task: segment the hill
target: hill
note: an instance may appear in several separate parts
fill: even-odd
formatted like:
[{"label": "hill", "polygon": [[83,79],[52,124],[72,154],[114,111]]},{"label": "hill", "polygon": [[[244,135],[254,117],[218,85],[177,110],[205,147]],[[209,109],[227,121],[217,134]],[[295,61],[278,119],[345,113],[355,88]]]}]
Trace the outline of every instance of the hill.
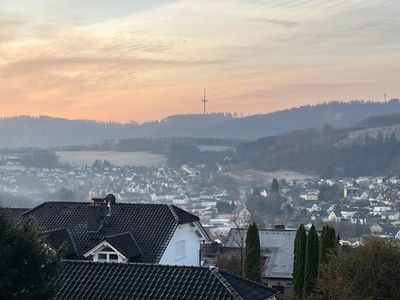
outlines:
[{"label": "hill", "polygon": [[296,130],[277,136],[263,138],[253,142],[243,143],[238,147],[237,158],[239,163],[236,167],[244,169],[253,169],[270,172],[281,170],[287,170],[312,174],[318,174],[324,177],[349,176],[394,175],[400,171],[400,113],[369,118],[351,127],[345,128],[335,128],[329,125],[319,128]]},{"label": "hill", "polygon": [[148,138],[175,137],[218,138],[228,138],[248,140],[252,140],[267,136],[278,135],[296,129],[302,129],[321,126],[328,124],[338,127],[351,126],[369,117],[392,113],[400,113],[400,105],[399,100],[393,100],[386,102],[367,102],[363,101],[341,102],[333,102],[309,106],[305,106],[264,114],[250,116],[243,118],[237,118],[227,113],[218,113],[207,115],[184,115],[172,116],[160,121],[148,122],[142,124],[132,123],[128,124],[99,122],[84,120],[70,120],[45,116],[37,117],[24,116],[0,119],[0,147],[47,147],[98,143],[105,140],[144,137]]}]

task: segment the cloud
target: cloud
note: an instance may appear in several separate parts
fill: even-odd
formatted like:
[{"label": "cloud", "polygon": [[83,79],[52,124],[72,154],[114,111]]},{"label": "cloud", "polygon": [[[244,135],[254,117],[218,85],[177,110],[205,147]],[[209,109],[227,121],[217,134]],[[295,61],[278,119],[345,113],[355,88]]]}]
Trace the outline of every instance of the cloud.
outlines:
[{"label": "cloud", "polygon": [[[147,118],[161,118],[168,114],[196,111],[198,103],[197,95],[205,85],[209,87],[210,95],[216,97],[210,103],[210,108],[233,110],[237,108],[249,112],[272,110],[283,105],[272,99],[286,99],[288,105],[294,104],[297,92],[299,104],[309,99],[326,100],[327,96],[356,95],[358,90],[374,82],[376,86],[400,92],[394,83],[399,79],[399,41],[396,37],[400,5],[394,1],[382,3],[374,0],[360,1],[301,1],[206,0],[199,2],[195,0],[146,2],[143,6],[127,4],[123,1],[89,1],[75,7],[67,1],[56,2],[48,0],[37,2],[28,1],[18,8],[7,0],[11,6],[0,13],[0,92],[10,100],[2,114],[29,112],[29,109],[46,114],[58,113],[64,116],[102,118],[106,116],[114,119],[125,118],[143,120]],[[230,106],[229,97],[235,100],[235,107]],[[375,96],[369,88],[366,95]],[[57,111],[57,103],[65,108]],[[380,65],[373,62],[380,58]],[[96,6],[96,12],[88,9]],[[165,105],[166,101],[176,106]]]}]

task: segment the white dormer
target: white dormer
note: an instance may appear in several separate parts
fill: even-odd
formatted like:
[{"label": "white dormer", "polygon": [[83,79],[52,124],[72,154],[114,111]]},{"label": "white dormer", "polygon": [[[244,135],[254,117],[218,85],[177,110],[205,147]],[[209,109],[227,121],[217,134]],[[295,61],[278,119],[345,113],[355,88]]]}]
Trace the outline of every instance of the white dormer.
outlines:
[{"label": "white dormer", "polygon": [[128,258],[126,257],[114,247],[109,243],[107,241],[103,241],[95,246],[95,247],[91,249],[82,256],[87,257],[92,257],[93,262],[127,262]]},{"label": "white dormer", "polygon": [[124,262],[133,261],[138,258],[141,254],[141,250],[130,232],[104,237],[104,239],[97,244],[88,251],[82,255],[85,257],[91,257],[93,261],[98,262]]}]

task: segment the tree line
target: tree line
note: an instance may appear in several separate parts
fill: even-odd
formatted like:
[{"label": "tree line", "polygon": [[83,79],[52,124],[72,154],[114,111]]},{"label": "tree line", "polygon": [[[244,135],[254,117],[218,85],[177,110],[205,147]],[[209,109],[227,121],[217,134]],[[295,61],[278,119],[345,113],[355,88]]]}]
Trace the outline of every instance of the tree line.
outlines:
[{"label": "tree line", "polygon": [[391,240],[372,237],[365,239],[359,247],[338,246],[339,237],[335,232],[334,228],[324,225],[320,237],[313,224],[307,234],[304,226],[300,225],[297,231],[294,248],[293,282],[295,293],[295,299],[319,299],[323,300],[346,299],[351,300],[374,299],[400,299],[400,249],[398,244]]}]

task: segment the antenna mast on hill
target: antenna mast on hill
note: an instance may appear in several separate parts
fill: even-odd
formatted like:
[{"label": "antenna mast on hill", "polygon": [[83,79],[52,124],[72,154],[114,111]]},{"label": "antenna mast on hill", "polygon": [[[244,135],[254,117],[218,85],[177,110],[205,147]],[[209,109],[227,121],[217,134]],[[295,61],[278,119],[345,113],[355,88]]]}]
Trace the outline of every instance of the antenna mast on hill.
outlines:
[{"label": "antenna mast on hill", "polygon": [[204,114],[205,116],[207,112],[206,111],[208,99],[206,97],[206,90],[204,87],[204,96],[202,100],[204,108]]}]

